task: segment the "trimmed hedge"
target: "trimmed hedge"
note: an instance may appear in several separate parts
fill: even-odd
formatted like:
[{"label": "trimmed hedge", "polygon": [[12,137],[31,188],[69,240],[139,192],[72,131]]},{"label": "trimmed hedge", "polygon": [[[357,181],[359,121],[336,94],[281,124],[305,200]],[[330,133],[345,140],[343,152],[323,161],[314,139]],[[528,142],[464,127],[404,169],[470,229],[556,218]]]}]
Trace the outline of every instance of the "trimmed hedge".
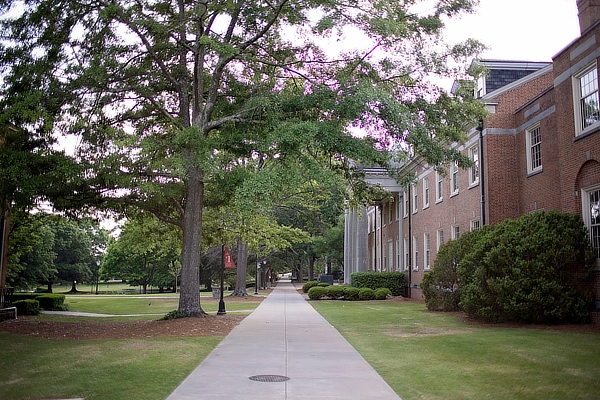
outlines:
[{"label": "trimmed hedge", "polygon": [[359,290],[359,299],[362,300],[374,300],[375,298],[375,292],[374,290],[370,288],[364,287]]},{"label": "trimmed hedge", "polygon": [[38,301],[33,299],[26,299],[20,300],[13,302],[13,304],[17,309],[17,315],[38,315],[40,312],[40,305]]},{"label": "trimmed hedge", "polygon": [[305,283],[304,283],[302,287],[303,294],[304,293],[308,293],[309,290],[313,287],[317,286],[320,283],[317,281],[309,281]]},{"label": "trimmed hedge", "polygon": [[343,289],[344,290],[343,295],[343,299],[347,301],[355,301],[359,300],[359,295],[360,289],[350,286],[344,286]]},{"label": "trimmed hedge", "polygon": [[329,286],[325,288],[327,289],[326,293],[327,297],[328,297],[335,300],[338,299],[342,298],[344,295],[344,286],[330,285]]},{"label": "trimmed hedge", "polygon": [[359,288],[369,288],[373,290],[380,288],[388,288],[394,296],[399,296],[404,293],[405,281],[405,275],[401,272],[376,272],[371,271],[367,272],[356,272],[351,274],[351,286]]},{"label": "trimmed hedge", "polygon": [[41,308],[45,310],[53,310],[64,311],[68,309],[68,306],[64,304],[65,298],[65,294],[42,294],[35,299],[39,302]]},{"label": "trimmed hedge", "polygon": [[327,288],[319,286],[315,286],[311,288],[310,288],[308,292],[308,295],[309,299],[313,300],[317,300],[321,299],[326,296],[327,290]]},{"label": "trimmed hedge", "polygon": [[13,302],[25,300],[37,300],[40,308],[48,311],[53,310],[63,311],[68,310],[68,305],[64,305],[65,298],[64,294],[36,293],[13,293]]},{"label": "trimmed hedge", "polygon": [[375,299],[378,300],[386,300],[388,296],[391,296],[391,291],[387,288],[379,288],[375,290]]}]

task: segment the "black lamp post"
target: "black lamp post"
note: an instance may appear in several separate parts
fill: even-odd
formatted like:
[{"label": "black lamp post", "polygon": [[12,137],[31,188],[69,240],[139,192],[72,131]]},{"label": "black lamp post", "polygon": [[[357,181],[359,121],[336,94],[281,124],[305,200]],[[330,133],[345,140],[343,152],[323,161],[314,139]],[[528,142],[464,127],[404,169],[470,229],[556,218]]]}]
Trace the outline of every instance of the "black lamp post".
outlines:
[{"label": "black lamp post", "polygon": [[258,252],[257,254],[256,266],[255,281],[255,289],[254,294],[257,295],[258,295],[258,283],[259,277],[260,263],[258,257]]},{"label": "black lamp post", "polygon": [[225,245],[222,245],[222,249],[221,260],[222,260],[221,267],[220,288],[220,297],[219,306],[218,310],[217,315],[225,315],[226,313],[225,304],[223,296],[224,288],[224,279],[225,259],[224,261],[225,253]]}]

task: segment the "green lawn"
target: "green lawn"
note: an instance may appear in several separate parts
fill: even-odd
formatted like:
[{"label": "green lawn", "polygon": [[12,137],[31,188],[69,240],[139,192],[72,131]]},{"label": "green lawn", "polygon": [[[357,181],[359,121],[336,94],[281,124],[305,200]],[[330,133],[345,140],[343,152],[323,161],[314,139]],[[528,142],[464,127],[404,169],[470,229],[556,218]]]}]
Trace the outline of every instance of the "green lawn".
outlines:
[{"label": "green lawn", "polygon": [[0,333],[0,368],[2,375],[0,390],[0,400],[35,398],[39,399],[83,397],[87,400],[112,400],[125,399],[148,400],[163,400],[208,354],[222,339],[221,337],[169,338],[110,340],[53,340],[34,338],[4,333]]},{"label": "green lawn", "polygon": [[[164,399],[208,354],[222,340],[222,336],[182,338],[155,338],[92,340],[59,340],[43,339],[0,332],[0,370],[2,374],[0,389],[0,400],[32,398],[42,399],[82,397],[88,400],[111,400],[130,399],[143,400]],[[56,315],[43,315],[36,317],[41,320],[64,321],[72,322],[79,321],[109,322],[117,320],[158,319],[153,313],[163,314],[177,308],[178,298],[152,297],[129,295],[107,296],[83,295],[67,295],[66,302],[72,311],[113,314],[147,314],[141,317],[117,317],[113,318],[79,317]],[[256,300],[239,298],[229,300],[225,298],[227,311],[242,310],[252,310],[260,304]],[[203,297],[201,303],[205,311],[217,311],[218,299]]]},{"label": "green lawn", "polygon": [[[178,295],[172,294],[171,296],[139,295],[125,295],[107,296],[101,295],[97,296],[93,295],[66,295],[65,303],[69,305],[70,311],[107,314],[123,315],[128,314],[165,314],[170,311],[177,309],[179,300]],[[250,301],[245,301],[242,299],[228,299],[225,292],[224,302],[228,311],[249,310],[253,310],[259,303]],[[205,312],[216,312],[218,309],[218,302],[220,301],[209,296],[201,296],[201,306]]]},{"label": "green lawn", "polygon": [[320,301],[311,303],[325,318],[341,332],[344,336],[382,376],[403,400],[432,399],[598,399],[600,395],[600,334],[522,328],[476,327],[463,324],[450,314],[427,312],[422,304],[407,302],[357,302]]}]

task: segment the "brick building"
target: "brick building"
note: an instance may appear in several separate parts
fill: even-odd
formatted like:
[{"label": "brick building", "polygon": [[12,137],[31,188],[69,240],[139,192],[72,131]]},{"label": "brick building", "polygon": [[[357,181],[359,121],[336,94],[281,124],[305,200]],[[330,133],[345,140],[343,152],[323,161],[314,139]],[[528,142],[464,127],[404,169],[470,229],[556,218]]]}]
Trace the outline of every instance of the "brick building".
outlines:
[{"label": "brick building", "polygon": [[[415,160],[403,167],[416,171],[418,182],[410,188],[401,188],[377,169],[366,169],[368,181],[382,185],[392,193],[393,201],[386,200],[363,210],[349,210],[346,216],[345,278],[348,283],[352,272],[365,270],[386,271],[405,271],[410,282],[412,298],[422,298],[420,284],[424,273],[430,269],[439,246],[467,231],[539,210],[557,210],[581,215],[589,231],[594,247],[600,247],[600,104],[598,82],[598,64],[600,60],[600,0],[578,0],[581,36],[553,57],[552,63],[490,60],[481,60],[491,73],[477,83],[477,95],[486,105],[490,113],[482,127],[474,127],[468,133],[468,140],[459,149],[473,159],[478,167],[466,170],[451,166],[444,176],[431,166]],[[593,279],[596,296],[594,321],[600,324],[600,261]]]}]

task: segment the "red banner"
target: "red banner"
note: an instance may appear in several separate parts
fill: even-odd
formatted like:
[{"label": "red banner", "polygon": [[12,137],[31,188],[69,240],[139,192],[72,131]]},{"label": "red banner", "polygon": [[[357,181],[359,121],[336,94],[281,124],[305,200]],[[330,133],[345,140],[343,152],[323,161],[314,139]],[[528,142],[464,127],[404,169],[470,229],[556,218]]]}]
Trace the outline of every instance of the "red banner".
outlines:
[{"label": "red banner", "polygon": [[225,247],[224,252],[224,268],[227,269],[234,269],[237,267],[236,266],[231,256],[227,247]]}]

